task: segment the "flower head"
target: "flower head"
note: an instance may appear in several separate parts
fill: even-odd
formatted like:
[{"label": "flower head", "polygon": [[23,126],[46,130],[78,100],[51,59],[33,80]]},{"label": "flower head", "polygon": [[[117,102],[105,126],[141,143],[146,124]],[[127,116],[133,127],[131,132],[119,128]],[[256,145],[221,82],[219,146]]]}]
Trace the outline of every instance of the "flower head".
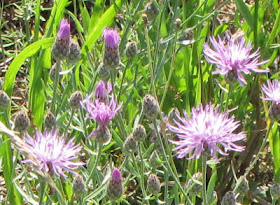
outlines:
[{"label": "flower head", "polygon": [[103,34],[105,42],[105,46],[111,48],[116,48],[118,47],[119,39],[119,34],[117,30],[115,29],[113,29],[105,28],[103,32]]},{"label": "flower head", "polygon": [[122,178],[122,176],[120,170],[118,168],[114,168],[113,172],[112,173],[111,180],[110,178],[108,186],[107,188],[107,192],[108,196],[111,200],[115,200],[121,197],[123,193]]},{"label": "flower head", "polygon": [[65,40],[70,38],[70,25],[67,20],[68,19],[62,19],[62,21],[61,21],[59,30],[57,34],[58,38]]},{"label": "flower head", "polygon": [[263,100],[272,101],[276,103],[277,104],[279,104],[280,102],[280,90],[279,81],[277,80],[273,80],[272,83],[269,79],[267,82],[267,86],[263,85],[261,86],[262,90],[266,96],[267,97],[262,98]]},{"label": "flower head", "polygon": [[[63,171],[64,170],[74,173],[74,169],[75,169],[84,164],[85,163],[72,161],[77,158],[77,154],[82,148],[82,147],[74,144],[72,137],[68,142],[66,136],[58,136],[58,131],[53,130],[49,132],[45,131],[44,133],[38,132],[35,133],[35,138],[31,138],[28,134],[26,139],[27,145],[30,150],[37,158],[41,163],[41,167],[38,168],[41,170],[67,178]],[[30,159],[24,161],[28,163],[33,163]]]},{"label": "flower head", "polygon": [[111,98],[111,100],[109,104],[102,102],[97,99],[94,101],[93,102],[90,98],[90,96],[87,96],[85,100],[86,106],[83,106],[84,108],[88,113],[88,114],[87,118],[96,120],[98,124],[104,126],[108,126],[110,121],[113,119],[117,112],[121,107],[121,105],[117,106],[116,102],[115,102],[114,98]]},{"label": "flower head", "polygon": [[262,73],[265,72],[269,72],[266,70],[258,69],[259,66],[264,64],[268,62],[268,60],[259,62],[260,54],[258,50],[252,53],[251,54],[252,46],[250,42],[245,46],[245,40],[243,36],[238,39],[233,39],[228,36],[228,42],[226,47],[225,41],[218,37],[218,41],[213,37],[209,37],[214,49],[211,49],[207,43],[204,43],[204,52],[206,60],[210,63],[217,65],[218,70],[214,71],[213,74],[217,74],[226,75],[230,80],[234,79],[239,81],[240,85],[242,86],[247,83],[243,75],[243,73],[247,75],[251,73],[251,71]]},{"label": "flower head", "polygon": [[103,81],[101,81],[101,83],[100,81],[96,87],[95,92],[95,98],[100,100],[101,101],[106,101],[108,94],[109,93],[111,92],[112,88],[111,83],[108,82],[106,86],[106,83]]},{"label": "flower head", "polygon": [[[168,125],[169,130],[175,133],[179,139],[178,141],[170,140],[170,142],[178,146],[174,150],[178,151],[178,158],[183,158],[189,153],[193,152],[190,158],[199,158],[204,151],[209,151],[211,156],[218,160],[216,153],[217,152],[223,155],[228,155],[227,150],[238,151],[243,151],[244,147],[234,144],[234,142],[244,139],[246,136],[243,132],[236,134],[232,133],[239,125],[239,121],[234,121],[234,117],[228,118],[228,113],[219,113],[217,109],[215,111],[211,104],[206,105],[204,109],[201,103],[198,108],[193,108],[191,114],[191,118],[187,117],[186,111],[184,114],[184,118],[178,115],[177,117],[178,121],[174,120],[176,125]],[[225,151],[224,151],[217,145],[220,145],[224,147]]]}]

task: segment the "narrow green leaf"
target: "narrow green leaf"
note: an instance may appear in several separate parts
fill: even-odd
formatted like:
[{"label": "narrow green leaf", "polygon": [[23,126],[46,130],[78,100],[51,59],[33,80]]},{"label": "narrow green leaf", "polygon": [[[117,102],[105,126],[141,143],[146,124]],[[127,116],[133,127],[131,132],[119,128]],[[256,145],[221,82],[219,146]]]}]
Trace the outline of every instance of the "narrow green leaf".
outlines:
[{"label": "narrow green leaf", "polygon": [[42,49],[43,49],[47,48],[51,46],[54,40],[54,38],[46,38],[48,39],[43,39],[32,44],[27,47],[22,51],[19,54],[12,62],[9,67],[5,76],[5,81],[3,87],[3,88],[7,93],[10,97],[11,96],[16,75],[20,68],[27,58],[31,57],[32,56]]},{"label": "narrow green leaf", "polygon": [[243,0],[234,0],[234,1],[237,6],[237,8],[241,14],[245,19],[247,23],[248,23],[252,30],[254,29],[254,20],[252,14],[251,15],[250,11]]}]

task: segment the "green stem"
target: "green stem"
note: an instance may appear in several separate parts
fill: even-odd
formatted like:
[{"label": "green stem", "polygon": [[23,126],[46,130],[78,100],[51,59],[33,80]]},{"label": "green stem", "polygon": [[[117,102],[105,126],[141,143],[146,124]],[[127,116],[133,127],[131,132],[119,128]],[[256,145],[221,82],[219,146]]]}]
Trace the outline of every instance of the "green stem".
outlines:
[{"label": "green stem", "polygon": [[[141,147],[141,143],[143,142],[140,142],[138,147],[139,157],[140,155],[141,166],[141,170],[140,174],[141,176],[140,180],[141,186],[142,191],[144,200],[146,200],[147,195],[146,192],[144,182],[144,163]],[[149,204],[149,200],[147,200],[148,205]]]},{"label": "green stem", "polygon": [[157,129],[156,130],[157,126],[155,119],[153,122],[156,132],[157,138],[159,139],[160,145],[164,159],[166,162],[167,167],[169,172],[174,179],[180,190],[184,195],[185,197],[188,202],[188,204],[192,204],[192,203],[187,194],[182,186],[177,176],[175,174],[174,172],[176,172],[176,168],[173,163],[173,168],[174,170],[173,172],[167,156],[165,150],[161,137]]},{"label": "green stem", "polygon": [[202,154],[202,166],[203,182],[202,194],[203,200],[203,204],[206,205],[207,205],[207,191],[206,187],[207,181],[206,175],[207,171],[207,166],[206,161],[207,163],[207,158],[206,154]]},{"label": "green stem", "polygon": [[61,62],[59,59],[56,63],[55,73],[55,77],[53,89],[53,97],[51,105],[51,111],[54,115],[55,117],[56,115],[55,110],[55,106],[57,91],[58,84],[59,78],[59,74],[61,63]]},{"label": "green stem", "polygon": [[154,79],[154,73],[152,59],[151,50],[149,40],[148,30],[147,25],[143,26],[145,27],[144,30],[147,46],[148,57],[150,70],[150,75],[151,81],[150,79],[151,87],[152,88],[150,88],[152,92],[155,96],[154,97],[156,98],[156,91]]},{"label": "green stem", "polygon": [[96,157],[95,163],[86,182],[86,185],[88,185],[96,170],[98,164],[100,160],[101,156],[102,149],[103,145],[99,143],[98,146],[98,152],[97,159]]},{"label": "green stem", "polygon": [[171,69],[169,73],[168,78],[163,94],[160,105],[160,110],[162,109],[164,101],[165,100],[169,85],[170,85],[170,83],[174,70],[174,65],[176,52],[176,48],[177,34],[177,30],[176,28],[174,43],[175,44],[173,48],[172,57],[171,66],[170,64],[171,68]]},{"label": "green stem", "polygon": [[272,205],[275,205],[277,200],[278,199],[274,198],[272,200]]},{"label": "green stem", "polygon": [[224,108],[225,112],[228,108],[229,100],[231,95],[232,89],[232,84],[230,84],[229,87],[229,89],[226,102],[225,109]]},{"label": "green stem", "polygon": [[64,135],[66,135],[68,130],[73,118],[75,110],[73,109],[72,108],[70,118],[66,128],[64,132]]},{"label": "green stem", "polygon": [[46,183],[42,178],[40,181],[40,194],[39,201],[39,205],[42,205],[43,203],[44,196],[45,192]]}]

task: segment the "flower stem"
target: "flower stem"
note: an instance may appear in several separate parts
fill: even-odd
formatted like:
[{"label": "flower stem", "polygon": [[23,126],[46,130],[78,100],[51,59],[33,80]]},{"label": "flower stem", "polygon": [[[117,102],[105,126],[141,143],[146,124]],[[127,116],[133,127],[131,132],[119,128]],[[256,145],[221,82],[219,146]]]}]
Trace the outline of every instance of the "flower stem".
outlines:
[{"label": "flower stem", "polygon": [[165,100],[169,85],[170,85],[171,78],[173,74],[174,70],[174,64],[176,52],[176,48],[177,34],[177,30],[176,28],[174,43],[175,44],[173,48],[172,57],[171,64],[170,68],[171,66],[171,70],[169,72],[168,78],[163,94],[160,105],[160,109],[162,109],[164,101]]},{"label": "flower stem", "polygon": [[102,149],[103,145],[99,143],[98,146],[98,152],[97,157],[95,161],[95,163],[86,182],[86,185],[88,185],[90,181],[96,170],[98,164],[100,160]]},{"label": "flower stem", "polygon": [[154,79],[154,72],[153,68],[151,50],[149,40],[148,30],[147,25],[143,26],[145,27],[144,30],[147,46],[148,57],[150,70],[150,75],[151,81],[150,79],[151,86],[152,94],[153,92],[155,96],[153,97],[156,97],[156,91]]},{"label": "flower stem", "polygon": [[231,94],[232,90],[232,84],[230,84],[229,87],[228,95],[227,96],[226,105],[224,110],[225,112],[228,108],[228,105]]},{"label": "flower stem", "polygon": [[202,154],[202,166],[203,182],[202,194],[203,200],[203,204],[206,205],[207,205],[207,190],[206,188],[207,180],[206,176],[207,172],[207,166],[206,161],[207,163],[207,158],[206,154]]},{"label": "flower stem", "polygon": [[[144,162],[142,153],[141,148],[141,143],[142,143],[141,141],[138,147],[140,149],[138,149],[141,162],[141,169],[140,176],[141,174],[141,179],[140,181],[143,194],[143,198],[146,199],[147,194],[146,193],[144,182]],[[147,200],[148,205],[149,204],[149,200]]]},{"label": "flower stem", "polygon": [[51,111],[56,117],[56,113],[54,112],[55,110],[55,105],[57,92],[57,88],[59,79],[59,74],[61,63],[61,62],[59,59],[56,63],[55,73],[55,77],[53,89],[53,96],[51,106]]},{"label": "flower stem", "polygon": [[66,128],[64,132],[64,135],[66,135],[70,125],[72,121],[75,110],[73,109],[72,108],[70,118]]},{"label": "flower stem", "polygon": [[43,202],[45,191],[46,183],[43,179],[41,180],[40,181],[40,192],[39,203],[40,205],[44,203]]},{"label": "flower stem", "polygon": [[[169,172],[174,179],[181,192],[183,193],[188,203],[186,204],[192,204],[192,203],[184,189],[181,184],[177,176],[179,175],[176,176],[174,172],[175,172],[176,172],[176,168],[174,164],[171,164],[174,166],[172,166],[174,170],[174,171],[172,169],[167,156],[165,150],[161,137],[157,129],[155,129],[156,131],[157,137],[160,143],[160,145],[164,159],[166,162],[167,167]],[[153,120],[154,127],[157,128],[157,125],[156,120]]]}]

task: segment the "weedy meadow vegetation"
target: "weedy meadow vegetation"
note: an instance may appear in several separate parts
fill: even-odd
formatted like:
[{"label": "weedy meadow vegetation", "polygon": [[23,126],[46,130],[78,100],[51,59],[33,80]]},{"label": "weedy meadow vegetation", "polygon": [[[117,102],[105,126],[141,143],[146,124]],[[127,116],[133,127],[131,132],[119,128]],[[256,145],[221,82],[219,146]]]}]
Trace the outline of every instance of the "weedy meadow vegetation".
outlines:
[{"label": "weedy meadow vegetation", "polygon": [[3,0],[1,4],[0,14],[0,63],[1,69],[0,112],[0,181],[0,204],[196,204],[276,204],[280,194],[280,144],[278,124],[280,117],[279,59],[278,55],[280,23],[280,12],[277,0],[234,1],[196,0],[183,1],[173,0],[135,0],[97,1],[75,0],[39,1],[33,0],[9,1]]}]

